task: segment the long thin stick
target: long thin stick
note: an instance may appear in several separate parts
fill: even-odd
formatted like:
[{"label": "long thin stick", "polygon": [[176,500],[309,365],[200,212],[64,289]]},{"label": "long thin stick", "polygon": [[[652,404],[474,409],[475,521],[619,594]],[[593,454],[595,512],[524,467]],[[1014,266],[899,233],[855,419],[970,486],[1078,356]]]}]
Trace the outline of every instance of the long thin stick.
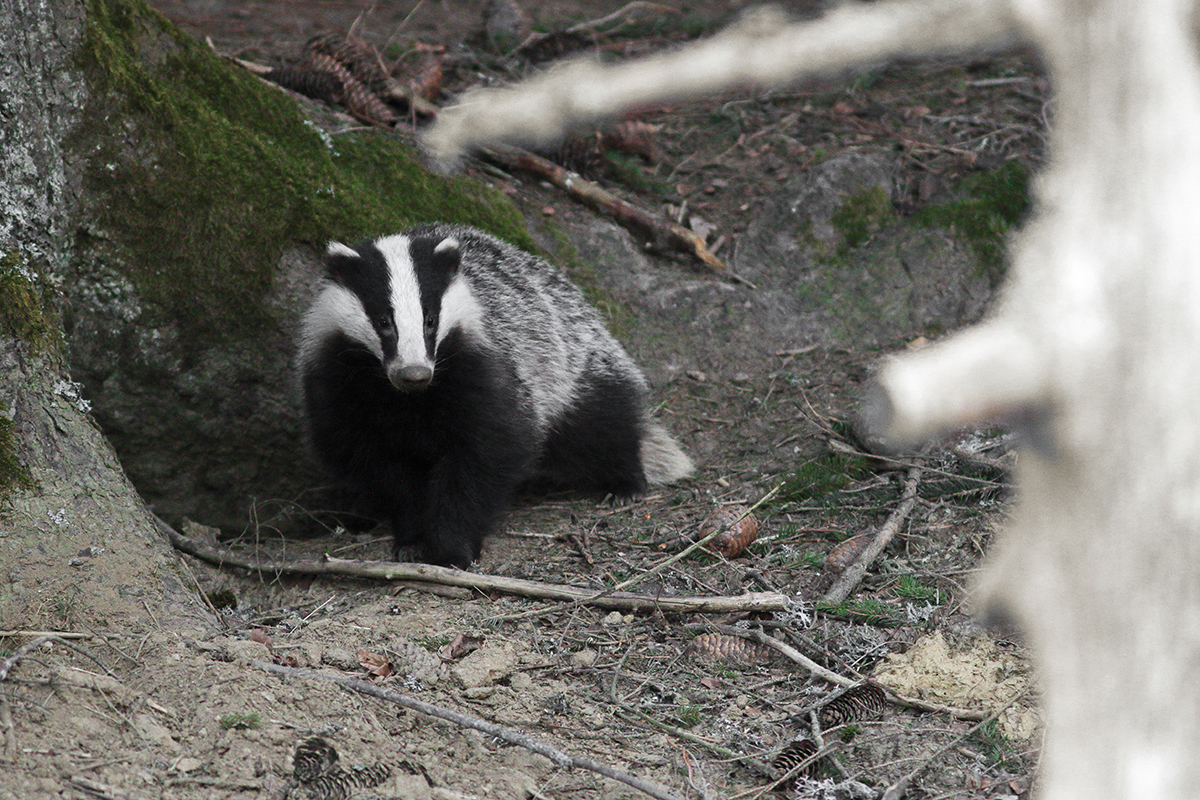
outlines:
[{"label": "long thin stick", "polygon": [[830,683],[847,688],[858,685],[860,681],[845,677],[830,670],[818,664],[786,643],[767,635],[759,630],[738,628],[731,626],[714,624],[705,626],[715,629],[724,634],[741,637],[775,649],[787,658],[807,670],[815,676]]},{"label": "long thin stick", "polygon": [[[829,670],[816,663],[797,650],[759,630],[741,628],[713,623],[688,625],[688,629],[711,629],[727,635],[732,635],[747,639],[773,648],[817,677],[833,684],[848,688],[859,685],[862,681],[861,676],[857,679],[850,679]],[[892,689],[884,685],[879,685],[888,701],[896,705],[937,713],[944,713],[960,719],[975,721],[983,719],[987,712],[970,709],[965,709],[931,702],[898,694]]]},{"label": "long thin stick", "polygon": [[779,493],[784,484],[780,483],[773,488],[751,506],[736,519],[726,525],[715,527],[713,531],[696,541],[680,552],[665,560],[649,570],[625,581],[617,585],[614,589],[623,589],[657,574],[669,566],[682,560],[740,522]]},{"label": "long thin stick", "polygon": [[90,659],[106,672],[109,677],[115,678],[115,674],[92,654],[54,634],[48,634],[39,637],[21,646],[12,656],[0,663],[0,682],[6,681],[9,671],[28,653],[40,647],[47,642],[56,642]]},{"label": "long thin stick", "polygon": [[853,564],[847,568],[821,599],[821,603],[835,604],[843,602],[852,592],[865,575],[868,568],[893,538],[915,505],[917,488],[921,479],[922,469],[919,465],[909,469],[906,481],[899,505],[881,528],[872,541]]},{"label": "long thin stick", "polygon": [[159,519],[159,526],[175,548],[220,566],[232,566],[270,575],[289,574],[338,575],[394,581],[413,581],[477,589],[486,593],[497,592],[546,599],[565,601],[628,612],[676,614],[681,613],[719,613],[783,611],[787,607],[787,596],[778,593],[764,592],[730,596],[650,596],[624,592],[596,591],[591,589],[476,573],[421,563],[369,562],[328,557],[324,560],[262,561],[242,557],[225,550],[208,547],[180,534]]},{"label": "long thin stick", "polygon": [[689,253],[714,271],[725,275],[729,274],[724,263],[710,252],[703,239],[691,230],[623,200],[594,183],[541,156],[515,147],[497,146],[481,150],[481,156],[506,168],[530,171],[558,186],[574,199],[593,209],[612,216],[624,227],[632,230],[640,236],[649,238],[658,249],[679,251]]},{"label": "long thin stick", "polygon": [[[672,564],[676,563],[711,541],[740,522],[773,497],[782,489],[783,484],[779,484],[762,497],[753,505],[734,520],[727,524],[715,527],[713,531],[696,541],[680,552],[666,559],[648,570],[599,593],[590,596],[586,602],[582,600],[576,601],[575,607],[586,604],[590,604],[600,606],[600,601],[610,596],[619,597],[623,594],[619,591],[649,578],[661,572]],[[521,619],[546,613],[543,608],[528,612],[504,617],[498,619],[510,620]],[[766,593],[783,599],[786,607],[786,598],[783,594]],[[741,595],[746,598],[751,595]]]},{"label": "long thin stick", "polygon": [[410,697],[401,693],[360,680],[319,673],[309,670],[285,667],[262,661],[253,661],[251,665],[278,675],[328,681],[350,690],[382,699],[429,716],[445,720],[460,726],[474,729],[542,755],[561,767],[585,769],[626,784],[660,800],[683,800],[679,796],[632,775],[584,757],[574,756],[516,731]]}]

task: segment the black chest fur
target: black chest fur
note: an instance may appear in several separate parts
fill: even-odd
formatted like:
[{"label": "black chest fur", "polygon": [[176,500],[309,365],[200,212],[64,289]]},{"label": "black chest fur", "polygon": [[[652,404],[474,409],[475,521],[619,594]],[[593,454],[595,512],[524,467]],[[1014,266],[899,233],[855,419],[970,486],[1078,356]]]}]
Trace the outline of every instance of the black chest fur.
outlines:
[{"label": "black chest fur", "polygon": [[481,537],[494,526],[509,496],[533,469],[540,449],[535,421],[510,367],[485,349],[472,345],[456,332],[439,344],[434,379],[422,392],[404,392],[391,385],[378,359],[368,350],[341,334],[328,339],[302,377],[313,443],[320,458],[332,472],[353,487],[367,514],[391,521],[398,548],[405,544],[420,544],[428,560],[465,567],[478,555]]}]

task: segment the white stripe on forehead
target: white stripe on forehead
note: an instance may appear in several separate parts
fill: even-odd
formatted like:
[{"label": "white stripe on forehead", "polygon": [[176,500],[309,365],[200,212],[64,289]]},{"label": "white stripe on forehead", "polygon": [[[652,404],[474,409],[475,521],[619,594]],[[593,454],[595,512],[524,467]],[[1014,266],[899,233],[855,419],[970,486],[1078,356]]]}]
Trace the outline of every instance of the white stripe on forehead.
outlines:
[{"label": "white stripe on forehead", "polygon": [[388,268],[390,297],[397,333],[397,359],[403,364],[421,364],[432,366],[426,346],[424,335],[424,321],[419,284],[412,260],[410,249],[411,240],[406,235],[395,235],[377,239],[373,244],[380,252]]}]

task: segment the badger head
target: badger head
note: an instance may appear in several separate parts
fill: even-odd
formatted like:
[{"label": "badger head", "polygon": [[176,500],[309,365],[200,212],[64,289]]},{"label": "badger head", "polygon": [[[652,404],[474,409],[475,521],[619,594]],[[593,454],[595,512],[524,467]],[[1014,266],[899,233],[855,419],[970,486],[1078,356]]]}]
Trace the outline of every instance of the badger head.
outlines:
[{"label": "badger head", "polygon": [[305,322],[305,351],[314,352],[317,340],[336,330],[366,348],[378,358],[392,386],[406,392],[423,390],[434,378],[437,346],[456,327],[475,327],[479,310],[460,271],[460,248],[455,237],[411,237],[403,234],[385,237],[352,247],[336,242],[329,243],[326,259],[327,283]]}]

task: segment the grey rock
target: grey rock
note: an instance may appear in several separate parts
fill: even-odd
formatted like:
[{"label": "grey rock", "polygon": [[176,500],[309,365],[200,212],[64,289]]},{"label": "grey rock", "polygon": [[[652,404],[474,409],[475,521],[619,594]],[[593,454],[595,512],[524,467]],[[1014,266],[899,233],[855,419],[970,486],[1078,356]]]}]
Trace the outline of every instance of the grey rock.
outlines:
[{"label": "grey rock", "polygon": [[756,302],[762,314],[763,335],[787,338],[799,344],[867,347],[918,335],[939,333],[978,320],[992,295],[989,283],[970,248],[943,231],[910,225],[892,215],[883,201],[890,199],[894,161],[888,156],[849,153],[829,160],[794,178],[765,206],[736,245],[735,270],[760,287]]}]

